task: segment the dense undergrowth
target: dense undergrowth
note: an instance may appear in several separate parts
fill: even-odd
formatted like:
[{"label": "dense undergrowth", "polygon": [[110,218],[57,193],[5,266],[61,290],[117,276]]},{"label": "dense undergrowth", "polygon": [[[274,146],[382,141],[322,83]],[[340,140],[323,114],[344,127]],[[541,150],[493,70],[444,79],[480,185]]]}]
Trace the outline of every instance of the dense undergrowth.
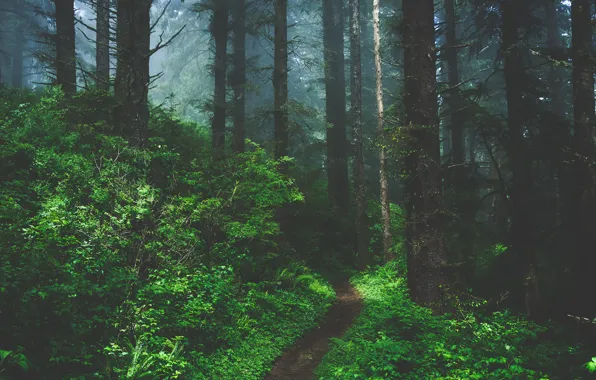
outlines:
[{"label": "dense undergrowth", "polygon": [[87,91],[68,101],[56,90],[38,99],[32,93],[1,89],[0,100],[0,332],[0,377],[42,379],[70,378],[142,379],[261,378],[277,356],[305,330],[315,325],[335,297],[331,287],[310,269],[288,256],[274,215],[280,205],[302,202],[303,196],[293,182],[277,170],[278,164],[262,149],[254,145],[244,154],[215,163],[211,160],[209,135],[199,126],[177,120],[170,111],[157,109],[152,111],[150,144],[144,149],[133,149],[110,122],[111,97]]},{"label": "dense undergrowth", "polygon": [[565,334],[557,334],[555,325],[545,327],[503,311],[489,313],[482,309],[482,302],[469,302],[459,305],[457,312],[453,315],[436,316],[431,313],[430,309],[417,306],[408,297],[403,263],[393,262],[354,277],[352,282],[364,299],[364,310],[354,325],[343,338],[334,340],[331,349],[317,369],[317,374],[321,380],[342,379],[569,379],[584,378],[589,373],[580,365],[586,354],[580,355],[575,347],[560,338]]}]

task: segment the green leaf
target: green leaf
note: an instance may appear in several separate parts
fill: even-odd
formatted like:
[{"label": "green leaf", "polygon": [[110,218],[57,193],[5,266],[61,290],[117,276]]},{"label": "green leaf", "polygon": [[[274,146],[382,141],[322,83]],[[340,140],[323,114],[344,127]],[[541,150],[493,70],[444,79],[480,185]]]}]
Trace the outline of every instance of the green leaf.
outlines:
[{"label": "green leaf", "polygon": [[0,360],[3,360],[9,356],[12,352],[13,351],[7,350],[0,350]]}]

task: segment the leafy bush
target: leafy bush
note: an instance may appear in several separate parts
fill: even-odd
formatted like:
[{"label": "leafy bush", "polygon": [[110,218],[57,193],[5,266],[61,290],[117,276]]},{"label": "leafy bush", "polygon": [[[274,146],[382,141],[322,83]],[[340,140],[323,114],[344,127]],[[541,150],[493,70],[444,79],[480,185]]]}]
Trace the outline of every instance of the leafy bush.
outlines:
[{"label": "leafy bush", "polygon": [[569,347],[548,342],[540,338],[547,328],[502,311],[483,316],[466,311],[460,318],[433,315],[430,310],[416,305],[408,298],[405,280],[398,270],[399,265],[396,261],[355,277],[352,282],[363,297],[365,304],[363,312],[354,325],[343,338],[334,340],[332,348],[316,371],[320,379],[523,379],[574,378],[569,367]]},{"label": "leafy bush", "polygon": [[[312,324],[325,310],[333,296],[328,286],[315,276],[300,282],[297,277],[308,272],[286,271],[289,281],[272,282],[288,263],[279,241],[279,227],[274,217],[277,207],[304,199],[292,180],[277,171],[278,164],[263,149],[253,144],[245,154],[213,163],[205,130],[196,124],[180,122],[167,110],[155,110],[152,115],[149,146],[145,150],[133,149],[110,123],[111,97],[100,92],[82,93],[67,102],[56,89],[38,100],[26,92],[15,93],[3,88],[0,100],[0,305],[11,305],[0,313],[0,352],[3,356],[0,370],[10,377],[54,378],[196,378],[193,372],[212,378],[214,370],[233,375],[231,352],[244,361],[248,349],[262,350],[251,371],[261,374],[286,345]],[[272,345],[264,340],[265,335],[279,342]]]}]

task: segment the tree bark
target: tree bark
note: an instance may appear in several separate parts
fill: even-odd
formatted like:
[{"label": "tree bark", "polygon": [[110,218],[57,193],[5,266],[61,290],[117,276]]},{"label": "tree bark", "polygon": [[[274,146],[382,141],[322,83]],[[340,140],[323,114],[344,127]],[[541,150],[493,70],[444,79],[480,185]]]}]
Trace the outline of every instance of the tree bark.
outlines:
[{"label": "tree bark", "polygon": [[[593,41],[593,31],[591,21],[591,8],[592,2],[588,0],[574,0],[571,5],[572,29],[572,51],[573,67],[572,71],[574,122],[574,134],[572,138],[572,151],[576,156],[573,162],[573,186],[571,198],[573,202],[570,206],[569,222],[575,242],[574,266],[576,267],[576,293],[581,297],[582,293],[586,298],[595,284],[592,268],[596,261],[593,246],[593,235],[596,224],[594,218],[595,209],[596,187],[594,181],[595,173],[591,163],[596,160],[596,150],[594,144],[595,107],[594,94],[594,71],[591,53]],[[584,309],[578,312],[590,313],[594,312],[594,307],[590,305],[583,305]]]},{"label": "tree bark", "polygon": [[288,67],[287,14],[287,0],[275,0],[274,60],[273,82],[274,90],[274,128],[275,150],[275,158],[278,159],[288,155],[288,114],[287,110],[288,92],[288,78],[287,71]]},{"label": "tree bark", "polygon": [[[564,87],[564,82],[565,70],[554,65],[549,71],[549,83],[553,114],[559,119],[565,120],[565,103],[564,96],[565,92]],[[545,6],[547,37],[547,45],[553,52],[557,52],[564,48],[561,37],[561,31],[558,25],[558,18],[556,4],[557,0],[546,0]],[[559,57],[556,53],[551,56],[557,60],[564,57]]]},{"label": "tree bark", "polygon": [[117,62],[116,75],[114,84],[115,96],[117,103],[115,115],[116,121],[121,127],[124,134],[129,137],[133,146],[144,147],[148,137],[149,110],[148,105],[148,89],[150,81],[149,70],[150,48],[150,8],[153,0],[119,0],[117,7]]},{"label": "tree bark", "polygon": [[215,7],[212,20],[211,29],[212,36],[215,42],[214,75],[214,98],[213,102],[214,112],[212,123],[212,145],[214,157],[218,158],[223,155],[225,147],[226,103],[226,84],[227,62],[228,21],[228,6],[226,1],[215,2]]},{"label": "tree bark", "polygon": [[446,21],[446,47],[445,51],[448,73],[448,82],[450,89],[446,97],[446,101],[449,109],[450,115],[451,149],[451,155],[454,167],[453,170],[453,184],[456,194],[461,194],[461,184],[465,175],[465,169],[463,165],[465,159],[464,146],[464,126],[465,118],[461,111],[462,105],[462,101],[458,87],[460,81],[458,63],[458,42],[456,32],[457,18],[455,0],[445,0],[444,2]]},{"label": "tree bark", "polygon": [[351,65],[351,108],[353,148],[354,159],[353,166],[353,174],[356,209],[356,251],[360,265],[363,269],[369,262],[366,205],[366,180],[364,162],[364,154],[362,120],[362,74],[361,51],[360,0],[350,0],[351,17],[350,22],[350,43]]},{"label": "tree bark", "polygon": [[109,47],[110,27],[110,4],[109,0],[96,0],[96,31],[96,88],[108,91],[109,89],[110,71],[110,51]]},{"label": "tree bark", "polygon": [[245,127],[245,103],[246,81],[246,51],[245,47],[246,35],[246,7],[245,0],[237,0],[233,8],[233,30],[234,36],[233,41],[233,49],[234,53],[233,60],[234,64],[233,81],[232,85],[234,93],[233,106],[233,129],[232,148],[235,153],[243,153],[245,149],[245,140],[246,136]]},{"label": "tree bark", "polygon": [[56,84],[61,86],[66,95],[73,95],[76,91],[76,67],[75,44],[75,27],[74,0],[55,0],[56,38]]},{"label": "tree bark", "polygon": [[[17,25],[14,32],[15,34],[15,45],[13,51],[12,80],[12,85],[17,88],[23,88],[23,72],[24,66],[23,57],[25,41],[25,21],[19,16],[17,21]],[[18,7],[22,7],[24,5],[22,1],[17,1],[16,3]]]},{"label": "tree bark", "polygon": [[[573,180],[564,155],[565,149],[570,147],[570,125],[567,121],[565,97],[566,93],[567,69],[560,67],[559,62],[551,63],[548,75],[549,91],[551,100],[552,124],[553,130],[551,134],[553,151],[553,170],[557,177],[556,183],[557,191],[557,210],[554,220],[554,226],[560,224],[565,225],[569,219],[569,211],[573,204],[572,195]],[[551,59],[558,61],[564,61],[566,58],[557,53],[564,50],[558,19],[556,0],[545,0],[545,16],[547,36],[547,42]]]},{"label": "tree bark", "polygon": [[522,50],[523,43],[525,18],[528,14],[527,4],[516,0],[505,0],[501,3],[502,21],[502,49],[504,56],[504,71],[506,90],[507,112],[508,116],[507,123],[509,138],[508,145],[508,151],[511,164],[512,178],[511,198],[512,204],[511,243],[515,258],[512,270],[515,285],[512,294],[512,300],[517,307],[524,305],[528,316],[532,313],[538,302],[537,281],[534,273],[535,259],[534,244],[536,237],[535,225],[532,217],[533,211],[533,196],[532,163],[524,135],[525,126],[528,121],[528,116],[525,111],[524,83],[527,83]]},{"label": "tree bark", "polygon": [[323,0],[323,28],[325,75],[326,109],[327,131],[327,164],[328,188],[331,206],[341,215],[346,215],[349,209],[349,185],[347,161],[346,116],[346,110],[344,52],[344,31],[343,0]]},{"label": "tree bark", "polygon": [[389,261],[392,257],[391,250],[392,245],[391,224],[389,193],[389,185],[388,176],[386,170],[387,159],[385,150],[383,146],[384,134],[384,115],[383,82],[383,76],[381,56],[380,31],[380,0],[373,0],[373,30],[375,71],[376,75],[375,82],[376,105],[378,114],[377,121],[377,137],[380,141],[379,148],[379,167],[380,189],[380,198],[382,222],[383,230],[382,234],[383,238],[383,253],[385,260]]},{"label": "tree bark", "polygon": [[444,237],[444,223],[442,213],[442,202],[438,111],[436,87],[436,69],[434,19],[434,0],[403,0],[404,58],[405,95],[404,100],[408,138],[410,147],[406,160],[408,207],[408,262],[408,281],[413,299],[420,304],[429,306],[436,310],[442,310],[442,292],[441,287],[447,283],[443,268],[445,264],[446,252]]}]

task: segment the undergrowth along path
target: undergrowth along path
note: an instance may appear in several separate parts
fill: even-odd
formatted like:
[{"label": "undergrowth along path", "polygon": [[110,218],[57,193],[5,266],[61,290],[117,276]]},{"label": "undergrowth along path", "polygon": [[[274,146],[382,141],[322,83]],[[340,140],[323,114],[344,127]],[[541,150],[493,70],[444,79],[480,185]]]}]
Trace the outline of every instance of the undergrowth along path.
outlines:
[{"label": "undergrowth along path", "polygon": [[353,323],[355,319],[359,314],[362,308],[362,301],[360,296],[347,280],[334,286],[336,293],[337,300],[330,308],[321,324],[309,332],[297,342],[294,346],[278,359],[270,373],[266,376],[264,380],[307,380],[314,379],[314,371],[328,350],[330,338],[341,337]]}]

